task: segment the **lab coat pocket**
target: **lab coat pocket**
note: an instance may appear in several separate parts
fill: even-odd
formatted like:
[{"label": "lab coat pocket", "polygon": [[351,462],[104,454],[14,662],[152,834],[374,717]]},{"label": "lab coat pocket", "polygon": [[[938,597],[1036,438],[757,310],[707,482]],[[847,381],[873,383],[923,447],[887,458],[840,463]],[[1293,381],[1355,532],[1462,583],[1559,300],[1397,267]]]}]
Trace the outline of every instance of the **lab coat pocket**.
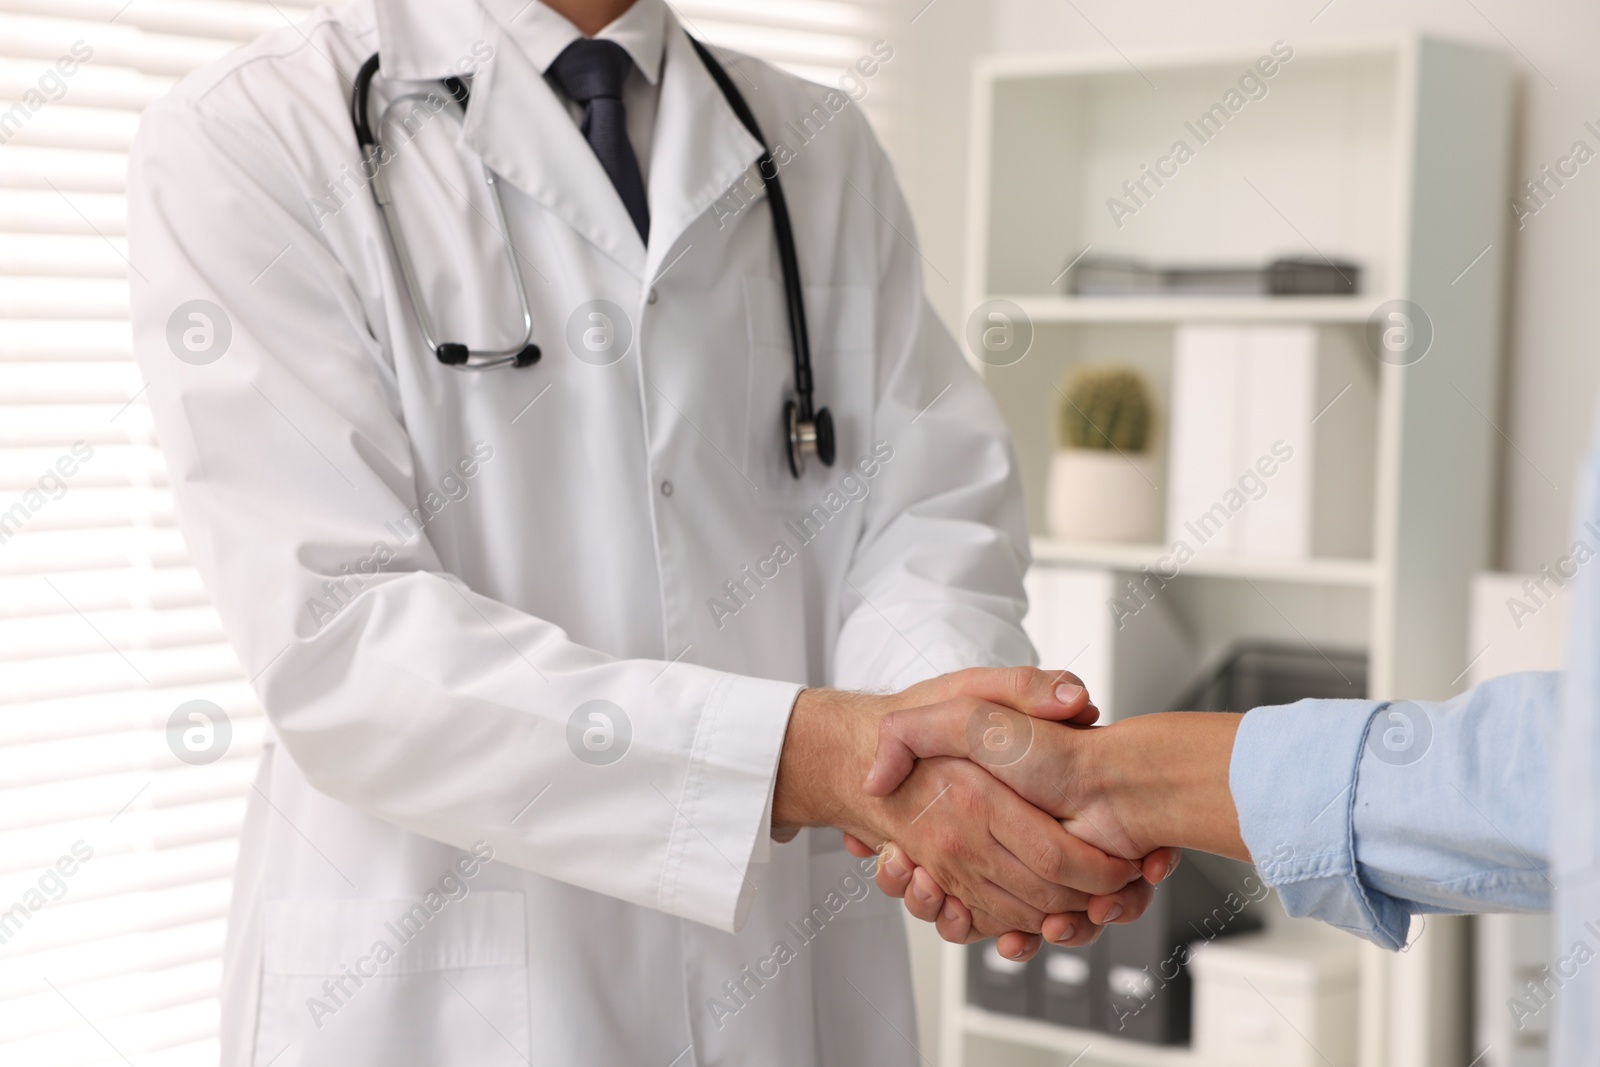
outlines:
[{"label": "lab coat pocket", "polygon": [[530,1053],[524,895],[511,892],[472,891],[455,901],[433,893],[420,900],[329,899],[272,901],[264,907],[262,984],[254,1057],[255,1067],[387,1067],[404,1062],[436,1067],[525,1067]]},{"label": "lab coat pocket", "polygon": [[750,360],[742,466],[763,504],[787,509],[802,503],[810,505],[845,472],[845,468],[871,448],[869,436],[875,400],[875,327],[874,290],[868,286],[804,286],[804,300],[810,343],[816,408],[828,407],[834,419],[837,457],[831,469],[809,455],[804,476],[796,481],[789,471],[786,456],[786,431],[782,416],[786,402],[796,397],[793,357],[783,284],[770,278],[747,275],[743,279]]}]

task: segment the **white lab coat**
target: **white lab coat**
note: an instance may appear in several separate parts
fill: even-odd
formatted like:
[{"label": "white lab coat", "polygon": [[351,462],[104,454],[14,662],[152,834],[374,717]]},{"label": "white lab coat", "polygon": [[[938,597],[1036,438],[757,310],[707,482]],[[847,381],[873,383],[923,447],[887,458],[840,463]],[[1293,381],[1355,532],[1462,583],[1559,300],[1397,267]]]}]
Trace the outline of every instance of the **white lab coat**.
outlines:
[{"label": "white lab coat", "polygon": [[[1020,622],[1027,551],[1015,456],[990,399],[924,301],[914,231],[887,161],[855,106],[827,111],[827,91],[738,56],[736,75],[767,134],[794,150],[781,172],[795,222],[821,402],[835,413],[839,463],[790,479],[780,454],[779,412],[793,381],[770,216],[751,167],[759,153],[674,22],[670,27],[650,166],[648,250],[567,111],[517,48],[470,0],[375,0],[358,0],[274,33],[187,79],[143,119],[129,181],[135,341],[190,547],[273,727],[244,828],[223,978],[223,1063],[233,1065],[825,1065],[918,1063],[902,920],[894,903],[865,888],[834,830],[768,848],[769,800],[788,714],[800,685],[891,688],[962,666],[1030,661]],[[544,355],[536,367],[476,373],[441,367],[421,343],[359,168],[348,112],[349,79],[380,42],[388,81],[440,78],[484,53],[464,128],[446,113],[421,123],[388,171],[431,312],[447,340],[507,345],[520,319],[478,159],[499,173]],[[176,358],[170,322],[193,299],[220,306],[232,337],[214,362]],[[632,343],[585,357],[581,305],[602,298],[625,310]]]}]

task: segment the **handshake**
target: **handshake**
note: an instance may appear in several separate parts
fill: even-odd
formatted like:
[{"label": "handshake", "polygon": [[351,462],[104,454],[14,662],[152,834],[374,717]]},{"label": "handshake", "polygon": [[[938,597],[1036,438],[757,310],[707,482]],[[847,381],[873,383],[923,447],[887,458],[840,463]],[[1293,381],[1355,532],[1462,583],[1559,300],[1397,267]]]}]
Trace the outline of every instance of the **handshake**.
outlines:
[{"label": "handshake", "polygon": [[796,701],[779,766],[773,809],[774,835],[783,838],[806,826],[836,826],[855,855],[879,854],[878,884],[922,920],[935,922],[942,937],[957,944],[998,936],[1001,954],[1023,960],[1037,951],[1042,937],[1062,946],[1095,941],[1105,924],[1132,922],[1145,912],[1157,884],[1175,869],[1183,846],[1248,860],[1227,780],[1238,715],[1180,712],[1145,716],[1093,730],[1099,713],[1078,678],[1065,672],[1009,668],[966,670],[942,676],[888,696],[806,689]]}]

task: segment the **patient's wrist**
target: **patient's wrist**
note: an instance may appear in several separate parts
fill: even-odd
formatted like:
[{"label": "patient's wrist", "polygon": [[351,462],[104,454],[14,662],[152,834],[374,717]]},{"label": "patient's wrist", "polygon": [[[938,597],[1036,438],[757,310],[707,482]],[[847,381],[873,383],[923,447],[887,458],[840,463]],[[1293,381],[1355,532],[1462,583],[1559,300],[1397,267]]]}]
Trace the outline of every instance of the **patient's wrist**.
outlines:
[{"label": "patient's wrist", "polygon": [[1180,712],[1138,716],[1101,729],[1095,766],[1096,787],[1136,847],[1144,852],[1163,846],[1191,848],[1247,860],[1229,784],[1232,746],[1241,716],[1227,713]]}]

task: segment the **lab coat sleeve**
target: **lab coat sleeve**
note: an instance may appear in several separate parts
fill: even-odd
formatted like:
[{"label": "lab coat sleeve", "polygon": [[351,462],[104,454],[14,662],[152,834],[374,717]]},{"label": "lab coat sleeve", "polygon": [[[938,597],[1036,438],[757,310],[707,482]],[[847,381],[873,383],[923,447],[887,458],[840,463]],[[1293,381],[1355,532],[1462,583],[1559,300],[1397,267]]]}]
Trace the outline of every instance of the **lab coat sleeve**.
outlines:
[{"label": "lab coat sleeve", "polygon": [[1390,949],[1405,945],[1412,914],[1547,909],[1550,901],[1551,741],[1561,703],[1562,675],[1552,672],[1531,672],[1495,677],[1445,702],[1314,700],[1252,710],[1241,722],[1230,764],[1230,782],[1245,843],[1266,883],[1276,887],[1289,915],[1315,917]]},{"label": "lab coat sleeve", "polygon": [[872,465],[882,469],[870,483],[864,529],[841,594],[845,620],[838,641],[834,683],[843,687],[899,689],[926,678],[967,667],[1033,664],[1036,655],[1020,624],[1026,605],[1022,581],[1030,560],[1021,483],[1011,438],[989,394],[923,296],[922,262],[909,212],[888,163],[874,145],[875,174],[855,204],[878,234],[881,267],[877,306],[877,400],[872,422]]},{"label": "lab coat sleeve", "polygon": [[[352,279],[315,228],[310,190],[284,165],[264,123],[248,121],[236,94],[224,115],[207,111],[204,99],[168,98],[147,112],[132,155],[129,206],[135,342],[188,544],[282,746],[317,790],[400,827],[462,848],[487,840],[501,861],[590,890],[728,930],[742,924],[754,890],[747,873],[759,835],[797,685],[728,674],[688,664],[614,659],[573,642],[557,626],[478,593],[444,569],[425,535],[401,543],[384,526],[418,507],[412,454],[387,363]],[[607,701],[626,714],[632,736],[624,758],[606,765],[585,758],[584,729],[605,725],[578,710],[591,701]],[[217,359],[178,358],[184,328],[205,328],[189,315],[198,299],[214,329],[232,334]],[[372,210],[364,195],[343,210]]]}]

